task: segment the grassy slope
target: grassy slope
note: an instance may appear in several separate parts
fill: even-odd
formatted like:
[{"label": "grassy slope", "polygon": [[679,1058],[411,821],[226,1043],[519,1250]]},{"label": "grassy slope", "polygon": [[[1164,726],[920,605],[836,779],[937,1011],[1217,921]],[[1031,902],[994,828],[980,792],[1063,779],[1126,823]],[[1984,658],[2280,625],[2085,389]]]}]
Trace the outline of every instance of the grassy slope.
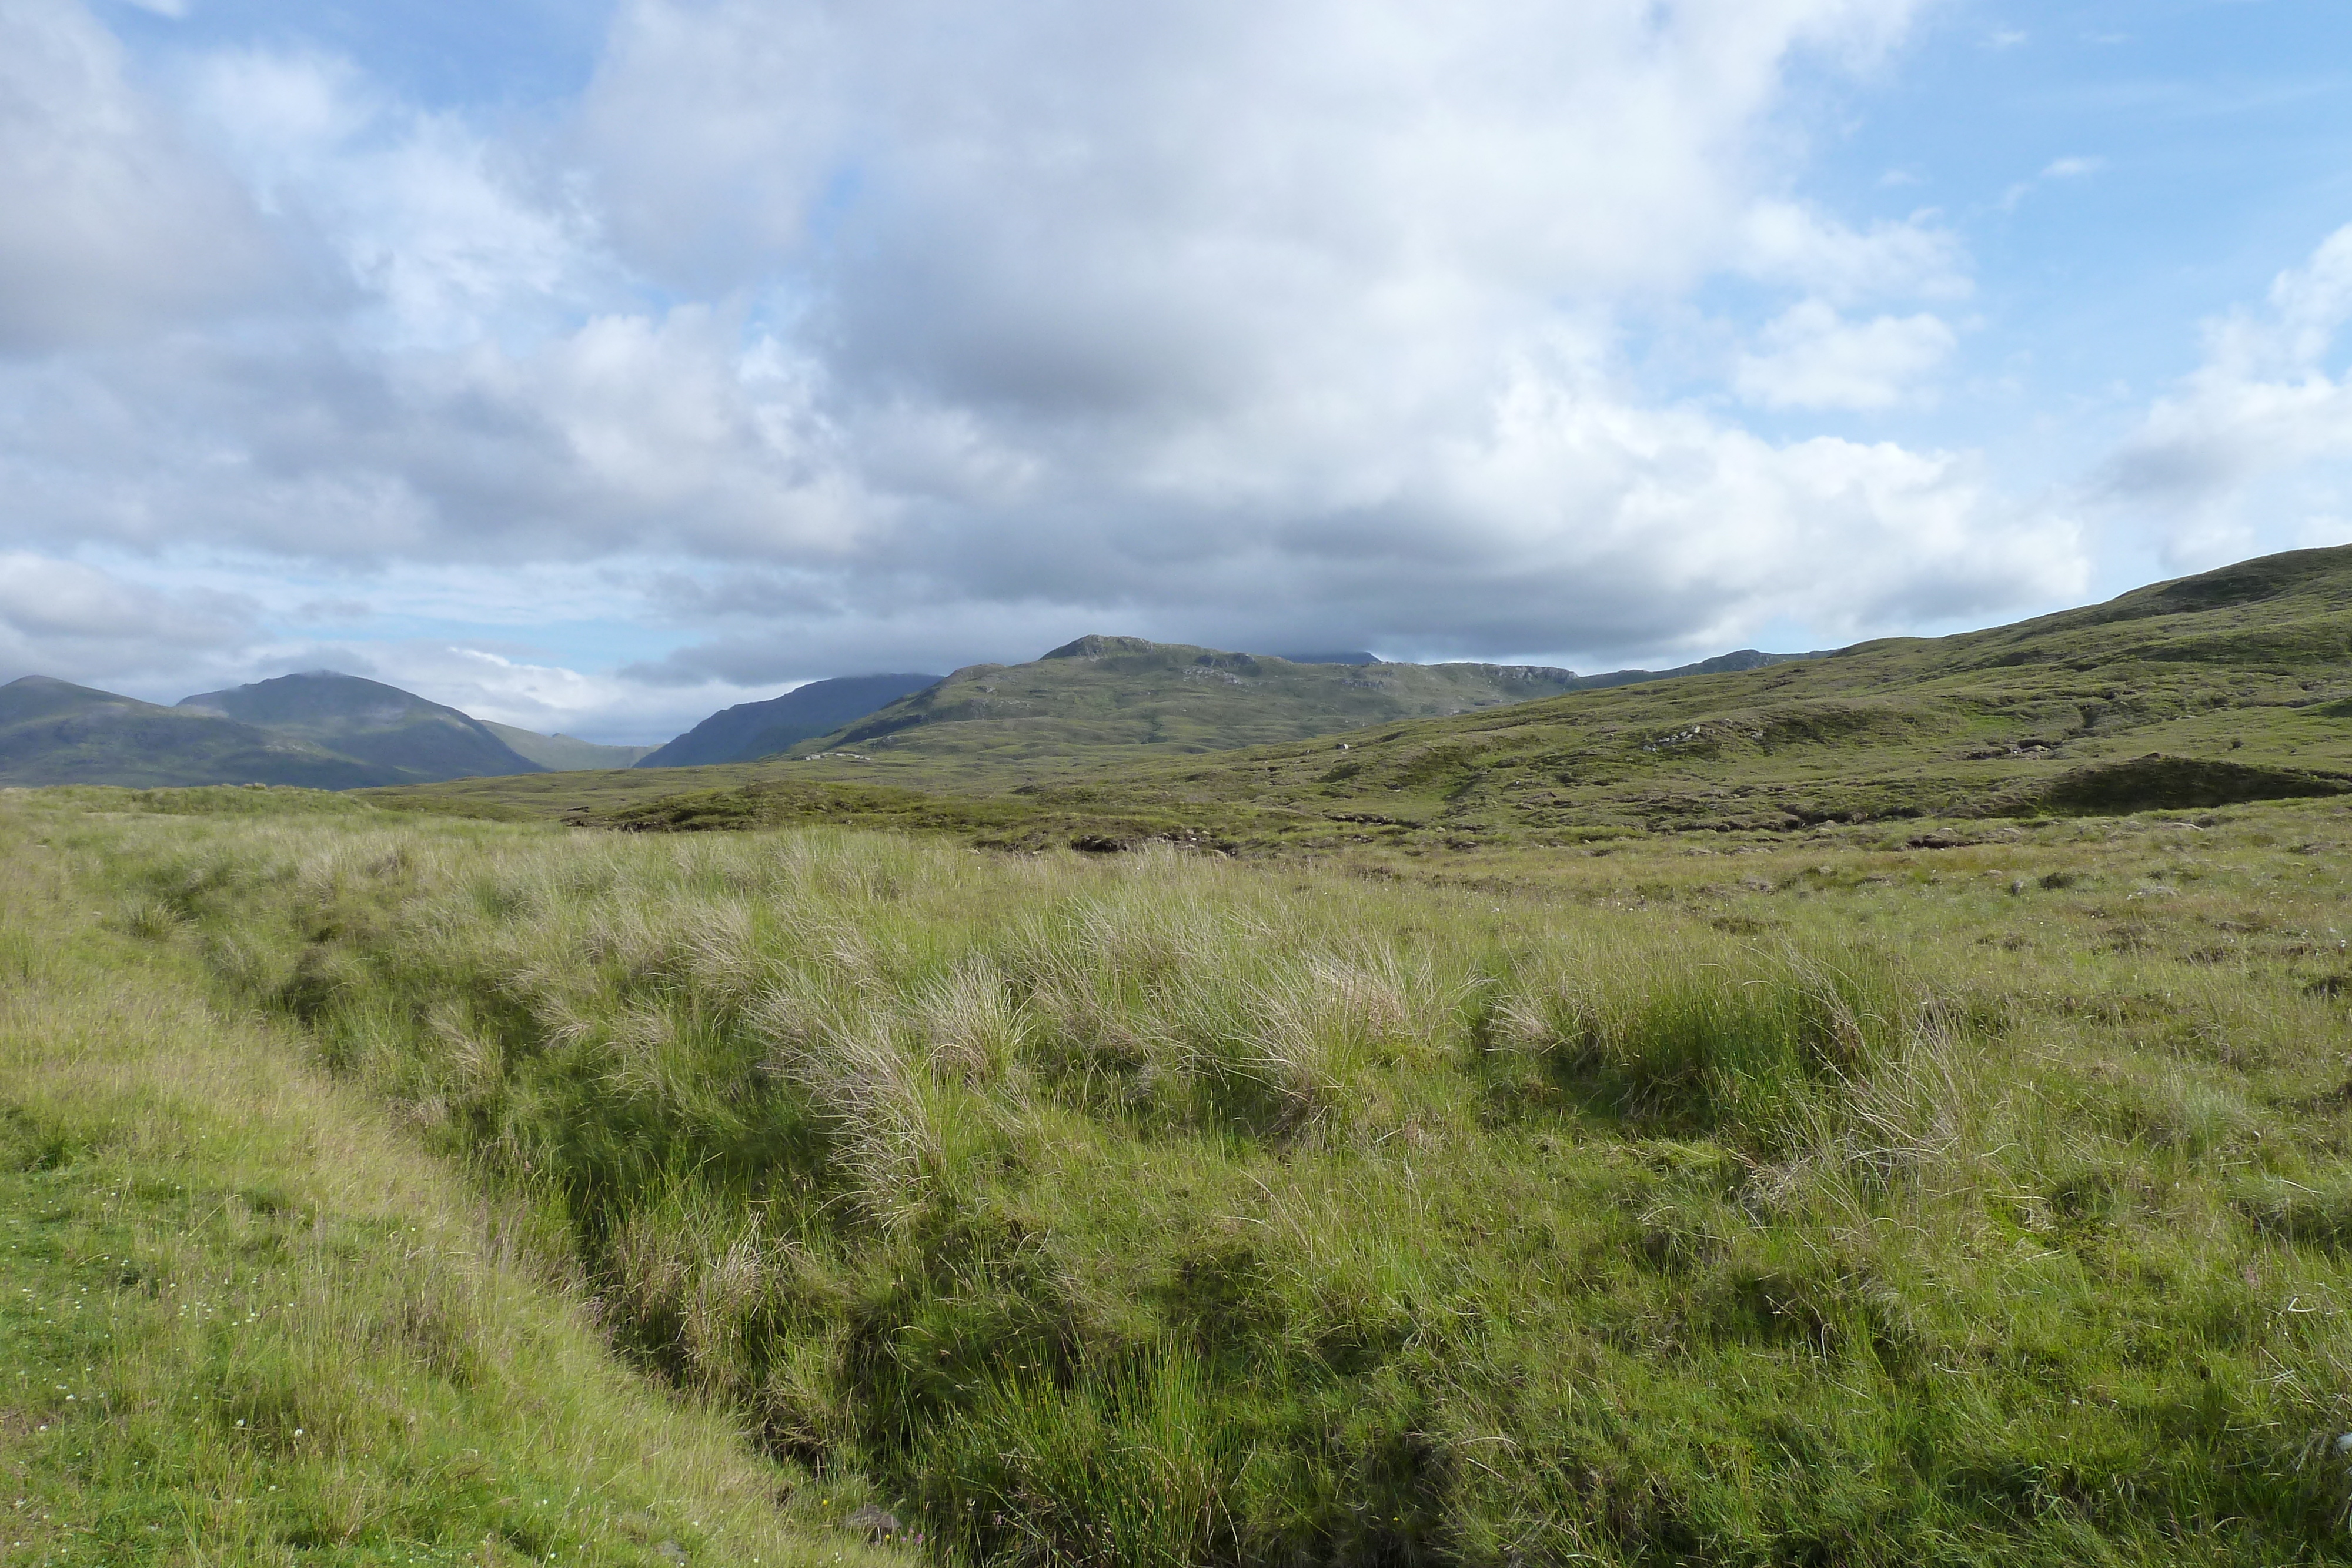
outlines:
[{"label": "grassy slope", "polygon": [[[1885,828],[1829,826],[1727,855],[1675,841],[1545,853],[1535,887],[1412,888],[1328,870],[1259,871],[1177,855],[987,860],[940,843],[821,831],[635,838],[385,816],[264,795],[89,795],[79,840],[104,859],[121,925],[312,1030],[342,1074],[565,1220],[616,1334],[681,1382],[738,1403],[779,1448],[869,1476],[956,1555],[1010,1562],[2270,1563],[2352,1561],[2335,1434],[2351,1426],[2352,1189],[2344,1126],[2349,808],[2336,801],[2242,807],[2200,820],[2040,821],[1962,849],[1915,850]],[[249,817],[157,817],[216,804]]]},{"label": "grassy slope", "polygon": [[[990,842],[1038,843],[1195,832],[1234,847],[1388,845],[1400,853],[1549,842],[1654,831],[1784,831],[1815,821],[2215,804],[2242,796],[2318,791],[2352,782],[2352,549],[2297,552],[2142,591],[2105,604],[1961,637],[1866,643],[1831,657],[1554,698],[1181,762],[1092,750],[1058,770],[950,753],[682,772],[658,784],[584,777],[561,786],[510,779],[416,794],[415,803],[568,815],[586,821],[689,826],[831,818],[942,827]],[[2158,752],[2196,766],[2135,764]]]},{"label": "grassy slope", "polygon": [[[120,829],[48,797],[14,795],[0,809],[0,1562],[32,1564],[517,1563],[544,1560],[660,1568],[672,1562],[835,1563],[881,1558],[823,1528],[824,1495],[743,1451],[725,1422],[677,1406],[614,1366],[577,1308],[534,1267],[522,1211],[487,1206],[353,1094],[314,1073],[289,1031],[207,1009],[202,966],[134,919],[100,929],[90,900],[98,859],[120,852]],[[233,793],[225,805],[341,815],[319,799]],[[798,1525],[776,1512],[778,1489],[795,1490]]]},{"label": "grassy slope", "polygon": [[[2211,804],[2200,791],[2296,793],[2326,787],[2298,776],[2352,770],[2352,548],[2296,552],[2130,593],[2113,602],[1959,637],[1864,643],[1832,656],[1747,673],[1580,695],[1362,737],[1339,757],[1332,744],[1270,749],[1242,763],[1153,780],[1176,798],[1244,800],[1330,812],[1354,809],[1428,821],[1460,831],[1612,826],[1780,828],[1831,818],[2029,813],[2036,810]],[[2216,763],[2184,779],[2116,767],[2155,752]]]},{"label": "grassy slope", "polygon": [[1060,768],[1093,747],[1116,747],[1146,754],[1184,754],[1266,744],[1403,718],[1453,714],[1568,689],[1575,678],[1569,672],[1477,664],[1346,666],[1307,664],[1129,638],[1088,637],[1027,664],[972,666],[797,749],[803,752],[848,748],[892,757]]}]

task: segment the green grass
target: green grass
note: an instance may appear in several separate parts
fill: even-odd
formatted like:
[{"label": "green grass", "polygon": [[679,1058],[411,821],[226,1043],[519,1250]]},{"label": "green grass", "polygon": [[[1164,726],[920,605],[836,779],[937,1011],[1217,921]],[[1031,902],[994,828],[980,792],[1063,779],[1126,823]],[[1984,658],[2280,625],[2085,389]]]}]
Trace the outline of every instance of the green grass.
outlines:
[{"label": "green grass", "polygon": [[[86,849],[121,821],[28,805],[21,793],[0,810],[0,1562],[32,1565],[581,1563],[659,1568],[676,1562],[810,1563],[884,1560],[829,1526],[861,1498],[751,1453],[725,1416],[682,1403],[614,1364],[562,1264],[567,1247],[523,1208],[469,1187],[358,1095],[316,1071],[306,1042],[284,1026],[206,1007],[207,978],[195,954],[153,937],[174,919],[169,903],[113,911],[88,901]],[[287,794],[225,790],[162,796],[249,811]],[[103,800],[131,808],[157,799],[117,791]]]},{"label": "green grass", "polygon": [[345,810],[216,816],[92,791],[11,798],[1,809],[76,866],[74,894],[163,965],[203,965],[220,992],[300,1028],[326,1067],[415,1140],[470,1170],[539,1267],[578,1281],[622,1354],[705,1404],[732,1409],[770,1451],[886,1501],[947,1561],[1003,1563],[2229,1563],[2347,1561],[2352,1213],[2343,1108],[2352,1032],[2344,858],[2352,810],[2333,801],[2244,805],[2195,816],[1884,824],[1250,866],[1200,854],[986,856],[949,841],[819,829],[638,836]]}]

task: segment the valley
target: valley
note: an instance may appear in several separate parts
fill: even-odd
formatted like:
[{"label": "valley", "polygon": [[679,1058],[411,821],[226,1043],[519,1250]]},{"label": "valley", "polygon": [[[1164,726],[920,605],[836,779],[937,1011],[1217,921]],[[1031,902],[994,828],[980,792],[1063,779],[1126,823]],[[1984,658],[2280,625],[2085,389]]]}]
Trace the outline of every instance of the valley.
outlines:
[{"label": "valley", "polygon": [[[23,1280],[0,1331],[27,1377],[0,1391],[0,1464],[37,1513],[10,1536],[49,1563],[1451,1563],[2233,1564],[2348,1561],[2352,1198],[2345,1116],[2352,1045],[2352,550],[2261,559],[2020,625],[1501,703],[1497,680],[1087,639],[1042,677],[967,668],[759,761],[519,773],[375,788],[0,788],[0,1202]],[[1150,712],[1213,687],[1225,724],[1295,727],[1260,744],[1196,748]],[[1368,702],[1463,706],[1311,734],[1303,697],[1336,674]],[[257,698],[156,722],[254,726]],[[770,732],[772,709],[703,732],[714,747]],[[287,746],[352,745],[348,713]]]}]

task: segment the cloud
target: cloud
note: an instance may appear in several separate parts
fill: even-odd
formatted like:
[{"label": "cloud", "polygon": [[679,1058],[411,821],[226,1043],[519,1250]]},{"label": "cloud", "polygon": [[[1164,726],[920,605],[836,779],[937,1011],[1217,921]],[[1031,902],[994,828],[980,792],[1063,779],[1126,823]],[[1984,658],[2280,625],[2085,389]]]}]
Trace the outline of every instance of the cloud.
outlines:
[{"label": "cloud", "polygon": [[251,636],[255,605],[240,597],[201,590],[167,592],[84,564],[16,550],[0,556],[0,679],[37,673],[84,680],[154,674],[160,669],[203,667],[238,650]]},{"label": "cloud", "polygon": [[775,685],[739,685],[717,680],[683,687],[655,685],[624,675],[589,674],[525,654],[424,640],[400,640],[364,643],[324,643],[282,652],[262,669],[338,667],[398,685],[484,719],[548,733],[559,731],[620,744],[645,744],[668,740],[722,706],[777,695]]},{"label": "cloud", "polygon": [[121,50],[112,37],[79,7],[35,0],[0,0],[0,354],[112,340],[253,304],[281,273],[273,246],[247,196],[226,172],[184,144],[170,123],[127,81]]},{"label": "cloud", "polygon": [[2106,167],[2106,160],[2099,157],[2071,155],[2056,159],[2044,167],[2038,178],[2044,181],[2084,178],[2101,172]]},{"label": "cloud", "polygon": [[2052,160],[2032,179],[2016,182],[2005,191],[2000,204],[2003,211],[2012,210],[2039,186],[2053,183],[2082,180],[2105,172],[2108,161],[2103,157],[2082,155],[2067,155]]},{"label": "cloud", "polygon": [[2352,377],[2329,373],[2328,361],[2352,313],[2352,225],[2325,238],[2304,265],[2280,273],[2261,308],[2241,308],[2206,324],[2203,361],[2171,394],[2156,401],[2097,478],[2096,492],[2110,507],[2154,528],[2176,562],[2205,563],[2258,547],[2343,542],[2342,517],[2352,479]]},{"label": "cloud", "polygon": [[1958,344],[1955,333],[1939,317],[1924,313],[1900,318],[1885,315],[1851,324],[1823,301],[1808,299],[1769,322],[1761,332],[1763,352],[1739,355],[1734,369],[1733,387],[1747,401],[1770,408],[1867,411],[1886,409],[1906,400],[1916,384],[1943,363]]},{"label": "cloud", "polygon": [[1749,277],[1797,287],[1839,305],[1872,298],[1911,298],[1950,301],[1967,298],[1973,288],[1958,237],[1940,225],[1933,211],[1923,211],[1899,222],[1882,222],[1859,231],[1792,203],[1768,199],[1750,205],[1741,222],[1738,267]]},{"label": "cloud", "polygon": [[[1964,455],[1852,440],[1767,442],[1705,402],[1660,402],[1627,360],[1640,324],[1727,277],[1773,301],[1731,390],[1767,408],[1881,409],[1915,398],[1954,346],[1936,307],[1970,294],[1969,258],[1936,214],[1853,223],[1790,193],[1791,72],[1866,68],[1904,37],[1907,0],[1727,0],[1240,5],[1113,10],[1022,0],[976,10],[940,0],[633,0],[572,123],[529,135],[399,103],[351,62],[295,49],[199,57],[184,73],[188,167],[233,170],[247,208],[316,283],[268,317],[0,371],[0,474],[27,547],[239,554],[387,610],[379,581],[423,564],[473,579],[485,603],[539,574],[623,564],[668,652],[630,648],[619,691],[736,689],[856,669],[1031,656],[1076,631],[1112,630],[1263,647],[1316,643],[1486,656],[1702,648],[1790,615],[1856,632],[2042,599],[2081,578],[2075,535],[2021,517]],[[498,701],[639,702],[514,672],[556,666],[518,644]]]}]

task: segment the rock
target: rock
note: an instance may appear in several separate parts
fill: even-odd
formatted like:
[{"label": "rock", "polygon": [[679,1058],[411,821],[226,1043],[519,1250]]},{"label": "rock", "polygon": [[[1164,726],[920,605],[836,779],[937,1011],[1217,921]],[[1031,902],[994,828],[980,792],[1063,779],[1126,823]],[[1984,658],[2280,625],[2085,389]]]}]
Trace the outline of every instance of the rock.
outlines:
[{"label": "rock", "polygon": [[861,1507],[849,1515],[845,1522],[849,1528],[863,1531],[870,1540],[878,1540],[898,1533],[902,1528],[900,1521],[890,1512],[876,1505],[868,1504]]},{"label": "rock", "polygon": [[670,1563],[684,1563],[687,1560],[687,1552],[677,1541],[665,1539],[656,1548],[656,1553]]}]

